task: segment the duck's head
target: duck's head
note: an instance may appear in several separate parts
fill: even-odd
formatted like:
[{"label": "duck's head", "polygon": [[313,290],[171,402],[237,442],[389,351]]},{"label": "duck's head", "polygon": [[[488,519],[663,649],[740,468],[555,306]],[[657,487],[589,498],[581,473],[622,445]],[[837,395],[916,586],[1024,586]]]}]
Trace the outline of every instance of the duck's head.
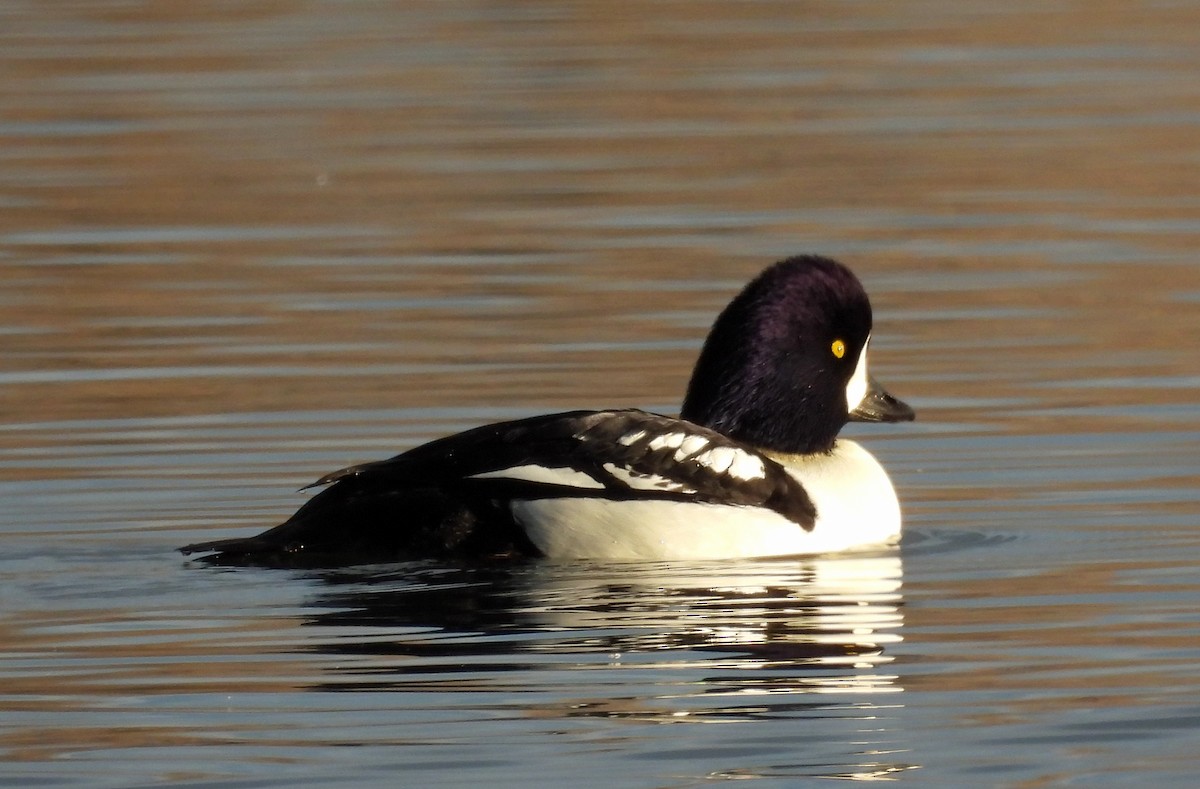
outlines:
[{"label": "duck's head", "polygon": [[867,374],[867,350],[872,328],[872,311],[864,288],[850,270],[834,260],[817,256],[800,256],[777,262],[751,281],[718,316],[699,355],[682,408],[681,417],[756,447],[783,453],[806,454],[831,450],[838,433],[848,421],[906,421],[915,418],[912,409],[890,395]]}]

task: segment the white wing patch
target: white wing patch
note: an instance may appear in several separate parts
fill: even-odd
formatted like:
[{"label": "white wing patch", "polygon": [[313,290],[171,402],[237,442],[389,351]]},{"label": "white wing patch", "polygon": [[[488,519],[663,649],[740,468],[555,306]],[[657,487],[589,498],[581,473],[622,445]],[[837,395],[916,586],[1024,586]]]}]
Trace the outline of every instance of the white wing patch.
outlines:
[{"label": "white wing patch", "polygon": [[509,468],[479,473],[468,477],[474,479],[502,478],[582,488],[603,489],[605,485],[583,472],[568,468],[553,468],[532,464],[528,464]]},{"label": "white wing patch", "polygon": [[[767,479],[768,473],[764,459],[755,452],[725,443],[719,436],[688,430],[685,422],[671,426],[668,418],[648,416],[654,423],[647,427],[631,426],[614,438],[606,438],[600,433],[592,434],[588,428],[573,436],[584,443],[595,441],[595,460],[602,460],[605,453],[620,447],[630,448],[631,452],[618,451],[608,455],[615,460],[603,464],[604,470],[613,478],[632,490],[695,494],[713,484],[720,486],[720,481],[706,478],[707,473],[726,477],[745,483],[754,483]],[[576,472],[583,479],[575,483],[580,487],[604,487],[592,478]],[[511,469],[506,472],[490,472],[489,476],[516,476]],[[570,469],[558,469],[555,473],[561,475],[570,473]],[[605,440],[614,442],[607,449],[603,445]],[[691,479],[697,471],[702,477]],[[535,481],[544,481],[540,475]]]},{"label": "white wing patch", "polygon": [[708,447],[710,442],[704,437],[697,435],[693,435],[687,437],[681,444],[679,448],[674,455],[674,461],[681,462],[695,455]]},{"label": "white wing patch", "polygon": [[729,474],[743,480],[763,479],[766,475],[766,468],[761,458],[740,450],[735,450],[736,456],[728,470]]},{"label": "white wing patch", "polygon": [[622,466],[618,466],[612,463],[605,463],[603,468],[631,489],[641,490],[695,493],[695,490],[680,482],[651,474],[638,473]]},{"label": "white wing patch", "polygon": [[678,449],[689,435],[679,432],[673,432],[657,436],[649,442],[648,447],[649,451],[654,451],[666,448]]},{"label": "white wing patch", "polygon": [[[617,439],[618,443],[624,446],[631,446],[645,438],[647,434],[647,430],[640,430],[635,432],[626,434]],[[576,436],[578,439],[580,436]]]},{"label": "white wing patch", "polygon": [[717,447],[703,452],[695,456],[694,460],[710,469],[714,472],[720,474],[726,473],[737,460],[739,455],[744,455],[741,451],[733,447]]}]

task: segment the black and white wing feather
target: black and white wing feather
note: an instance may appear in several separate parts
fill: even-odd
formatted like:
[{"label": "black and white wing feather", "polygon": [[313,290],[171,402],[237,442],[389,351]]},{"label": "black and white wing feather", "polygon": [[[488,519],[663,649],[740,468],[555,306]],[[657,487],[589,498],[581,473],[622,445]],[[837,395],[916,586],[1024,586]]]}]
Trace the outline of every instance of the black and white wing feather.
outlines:
[{"label": "black and white wing feather", "polygon": [[389,556],[462,555],[501,555],[536,552],[508,507],[512,501],[568,497],[587,497],[617,501],[650,499],[772,509],[807,531],[815,526],[816,510],[804,487],[778,463],[717,433],[686,421],[635,410],[567,412],[483,426],[427,443],[387,460],[353,466],[327,475],[308,487],[326,486],[283,524],[256,536],[188,545],[184,553],[216,551],[223,561],[295,564],[359,556],[383,561]]},{"label": "black and white wing feather", "polygon": [[329,474],[313,485],[385,479],[411,487],[435,486],[510,499],[578,496],[611,499],[661,499],[769,508],[811,531],[817,511],[802,485],[777,462],[710,429],[681,420],[637,410],[567,412],[484,426],[426,444],[388,460],[353,467]]}]

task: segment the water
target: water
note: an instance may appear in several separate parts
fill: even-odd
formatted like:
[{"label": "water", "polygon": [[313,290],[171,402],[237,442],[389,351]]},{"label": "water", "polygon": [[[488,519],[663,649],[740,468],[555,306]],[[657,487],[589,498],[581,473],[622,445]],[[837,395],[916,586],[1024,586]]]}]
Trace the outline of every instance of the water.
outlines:
[{"label": "water", "polygon": [[[0,783],[25,786],[543,785],[685,787],[732,779],[788,787],[824,778],[893,780],[916,785],[1193,785],[1200,714],[1200,370],[1193,345],[1200,334],[1200,87],[1199,8],[1183,2],[1103,6],[929,3],[545,4],[9,4],[0,9],[0,626]],[[427,562],[324,572],[207,569],[172,552],[186,542],[252,532],[287,516],[303,499],[292,491],[326,471],[486,421],[579,406],[675,409],[705,328],[730,294],[768,262],[799,250],[834,254],[857,269],[876,303],[875,374],[920,411],[917,424],[854,429],[891,470],[906,510],[906,537],[897,550],[787,561],[619,565],[537,562],[479,569]]]}]

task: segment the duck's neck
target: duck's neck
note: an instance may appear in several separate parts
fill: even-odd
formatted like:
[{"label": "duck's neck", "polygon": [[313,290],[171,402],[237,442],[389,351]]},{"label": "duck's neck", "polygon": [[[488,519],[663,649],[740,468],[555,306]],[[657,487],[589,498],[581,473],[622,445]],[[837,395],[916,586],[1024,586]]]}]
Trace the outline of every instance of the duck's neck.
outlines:
[{"label": "duck's neck", "polygon": [[731,397],[711,399],[697,397],[694,386],[689,391],[680,413],[681,418],[717,431],[738,442],[767,452],[783,455],[811,455],[827,453],[833,449],[839,432],[845,421],[832,418],[823,412],[829,410],[816,407],[801,395],[784,402],[770,402],[747,393],[736,394]]}]

